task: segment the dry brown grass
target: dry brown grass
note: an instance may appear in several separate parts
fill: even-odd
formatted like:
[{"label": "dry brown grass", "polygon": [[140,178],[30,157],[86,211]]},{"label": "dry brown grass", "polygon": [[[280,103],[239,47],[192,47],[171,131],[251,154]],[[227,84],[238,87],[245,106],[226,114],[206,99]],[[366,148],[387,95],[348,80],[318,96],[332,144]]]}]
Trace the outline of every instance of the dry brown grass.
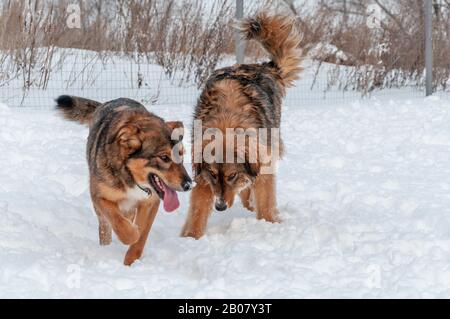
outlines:
[{"label": "dry brown grass", "polygon": [[[320,61],[349,66],[349,68],[336,67],[330,79],[330,85],[338,85],[341,89],[356,90],[367,93],[377,89],[396,87],[401,87],[407,85],[424,85],[424,0],[400,0],[395,2],[384,0],[371,1],[367,0],[354,0],[350,1],[336,0],[320,1],[313,11],[307,12],[297,9],[304,7],[300,1],[293,1],[285,0],[286,5],[298,18],[299,26],[305,34],[304,45],[308,49],[326,44],[338,49],[335,53],[328,50],[313,50],[312,57]],[[434,28],[433,32],[434,40],[434,89],[447,89],[450,72],[450,1],[434,1]],[[371,4],[378,5],[382,14],[382,20],[379,28],[371,28],[367,26],[368,14],[367,7]],[[345,55],[347,59],[342,60],[341,55]]]},{"label": "dry brown grass", "polygon": [[51,70],[50,66],[52,65],[57,42],[61,34],[60,30],[56,27],[58,23],[56,19],[62,8],[60,6],[35,0],[37,1],[8,1],[3,3],[0,14],[0,52],[2,81],[8,81],[17,77],[21,78],[25,90],[33,86],[41,87],[45,89],[49,81]]},{"label": "dry brown grass", "polygon": [[23,78],[23,86],[25,90],[32,87],[45,88],[55,65],[63,63],[64,55],[58,54],[59,61],[55,64],[53,59],[58,48],[71,48],[89,50],[97,52],[103,61],[115,55],[128,56],[132,59],[145,58],[150,62],[161,65],[169,77],[173,77],[177,72],[179,81],[192,81],[200,85],[216,66],[222,56],[234,50],[232,35],[232,30],[229,26],[234,2],[229,0],[219,1],[209,9],[200,1],[178,0],[159,1],[155,0],[127,0],[109,1],[99,0],[77,1],[81,8],[82,17],[80,29],[68,29],[66,22],[68,5],[74,1],[63,0],[58,2],[46,0],[9,0],[0,4],[0,60],[1,64],[0,79],[3,83],[17,77]]},{"label": "dry brown grass", "polygon": [[[229,26],[234,13],[234,0],[215,1],[213,7],[206,7],[205,2],[200,0],[119,0],[115,1],[97,0],[5,0],[0,3],[0,85],[17,78],[21,79],[25,90],[32,87],[46,88],[51,75],[64,61],[64,47],[95,51],[103,62],[116,55],[126,56],[139,62],[143,60],[161,65],[168,76],[184,82],[193,82],[200,86],[225,55],[234,53],[233,29]],[[367,26],[367,6],[373,0],[321,0],[312,11],[300,1],[287,0],[281,1],[260,0],[248,14],[263,7],[280,9],[281,3],[285,11],[289,10],[297,16],[298,25],[304,36],[302,44],[306,53],[319,61],[332,63],[337,66],[330,76],[330,85],[336,85],[346,90],[356,90],[367,93],[377,89],[410,85],[422,85],[424,76],[423,0],[398,0],[394,7],[391,0],[376,0],[383,9],[384,17],[380,28],[374,29]],[[441,0],[434,13],[434,87],[447,89],[450,72],[450,3],[446,0]],[[79,3],[82,15],[81,29],[69,29],[66,24],[68,3]],[[247,48],[247,55],[262,58],[262,53],[257,45],[251,43]],[[337,48],[338,52],[322,50],[327,45]],[[341,68],[342,64],[350,68]]]}]

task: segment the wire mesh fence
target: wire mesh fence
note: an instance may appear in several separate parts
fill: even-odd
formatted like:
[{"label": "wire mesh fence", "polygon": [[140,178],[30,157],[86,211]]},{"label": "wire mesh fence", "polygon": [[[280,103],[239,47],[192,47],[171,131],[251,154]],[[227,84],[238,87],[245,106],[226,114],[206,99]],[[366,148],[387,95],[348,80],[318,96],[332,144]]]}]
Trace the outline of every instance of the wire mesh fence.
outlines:
[{"label": "wire mesh fence", "polygon": [[[118,1],[114,7],[102,7],[103,0],[88,1],[101,15],[110,16],[109,20],[102,21],[95,15],[80,23],[80,28],[67,28],[59,34],[54,25],[78,22],[69,19],[71,12],[67,1],[55,2],[49,0],[47,8],[21,6],[19,1],[2,2],[0,24],[0,101],[12,107],[52,107],[54,98],[62,94],[77,95],[101,101],[122,97],[135,99],[147,105],[195,104],[202,82],[213,69],[235,63],[233,29],[229,26],[234,13],[235,1],[207,1],[207,6],[193,5],[196,1],[171,1],[153,6],[154,11],[142,16],[141,1]],[[425,96],[425,76],[419,72],[412,77],[414,81],[403,80],[403,74],[396,70],[379,74],[394,78],[397,84],[368,89],[375,81],[364,74],[374,73],[372,69],[357,68],[337,60],[351,57],[348,48],[346,54],[334,47],[306,38],[308,58],[304,62],[305,70],[295,88],[288,91],[285,104],[291,106],[309,105],[340,102],[345,103],[367,97],[388,98],[396,97],[419,98]],[[247,50],[246,62],[260,61],[266,58],[250,45]],[[450,98],[447,85],[436,86],[436,94],[445,98]],[[260,1],[253,8],[245,7],[245,16],[272,1]],[[396,64],[399,56],[384,58],[383,63]],[[11,23],[16,16],[25,16],[18,24]],[[33,14],[40,14],[39,22],[33,21]],[[299,27],[306,29],[305,22],[300,21]],[[331,6],[337,1],[329,0],[326,4]],[[351,84],[345,81],[349,78],[353,79]],[[343,33],[339,36],[346,38],[347,34]],[[294,1],[283,1],[286,5]],[[88,11],[87,3],[83,11]],[[322,50],[317,54],[319,46]],[[331,49],[332,58],[328,53]]]},{"label": "wire mesh fence", "polygon": [[[52,107],[56,97],[62,94],[67,94],[85,97],[100,101],[106,101],[121,97],[126,97],[134,99],[146,105],[172,105],[181,104],[194,105],[199,94],[199,89],[196,83],[182,81],[182,75],[168,76],[163,67],[150,63],[139,63],[130,59],[113,56],[103,60],[93,52],[76,51],[68,53],[68,58],[59,71],[53,74],[45,88],[34,88],[24,89],[22,79],[18,78],[10,80],[0,87],[0,101],[12,107]],[[288,90],[285,105],[296,106],[323,103],[347,102],[372,97],[420,98],[425,96],[425,88],[412,85],[401,88],[375,91],[368,95],[362,96],[361,92],[336,88],[330,88],[328,84],[330,73],[329,66],[324,66],[317,72],[317,62],[306,60],[305,65],[305,70],[293,89]],[[449,97],[449,92],[439,91],[435,94],[444,97]],[[234,63],[233,58],[229,58],[223,61],[223,65]]]},{"label": "wire mesh fence", "polygon": [[139,101],[146,105],[157,104],[191,104],[195,101],[197,90],[196,84],[182,81],[182,75],[169,77],[162,67],[150,62],[140,62],[130,58],[113,54],[103,55],[90,51],[67,49],[62,49],[60,54],[64,54],[64,61],[52,75],[44,88],[38,87],[24,88],[22,77],[11,79],[0,87],[0,98],[2,102],[12,107],[52,107],[54,104],[53,99],[62,94],[81,96],[100,101],[106,101],[121,97],[128,97]]}]

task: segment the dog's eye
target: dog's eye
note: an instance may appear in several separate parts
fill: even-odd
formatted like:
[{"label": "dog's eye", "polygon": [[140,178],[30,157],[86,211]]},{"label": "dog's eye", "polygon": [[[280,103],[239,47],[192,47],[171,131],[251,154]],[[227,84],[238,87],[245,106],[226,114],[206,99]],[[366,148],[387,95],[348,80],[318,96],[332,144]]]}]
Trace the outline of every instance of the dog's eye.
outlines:
[{"label": "dog's eye", "polygon": [[227,179],[229,180],[227,181],[232,181],[236,178],[237,174],[238,173],[232,173],[234,174],[229,175]]},{"label": "dog's eye", "polygon": [[171,161],[171,158],[170,157],[166,155],[162,155],[161,157],[160,155],[160,159],[164,162],[167,163]]}]

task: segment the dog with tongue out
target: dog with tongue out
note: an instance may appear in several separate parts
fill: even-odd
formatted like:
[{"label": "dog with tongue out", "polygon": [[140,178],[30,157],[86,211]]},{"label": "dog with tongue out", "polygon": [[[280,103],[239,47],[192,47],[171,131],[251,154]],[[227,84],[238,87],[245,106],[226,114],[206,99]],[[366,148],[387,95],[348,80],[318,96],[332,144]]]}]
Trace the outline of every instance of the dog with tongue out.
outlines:
[{"label": "dog with tongue out", "polygon": [[166,212],[173,212],[180,206],[177,191],[189,191],[192,187],[192,182],[183,165],[183,124],[179,122],[167,122],[150,112],[138,102],[123,98],[104,103],[71,96],[61,96],[56,100],[57,108],[65,118],[89,125],[89,134],[87,144],[87,155],[90,177],[90,189],[92,202],[99,221],[99,240],[101,245],[111,244],[113,231],[121,242],[129,246],[124,261],[124,265],[130,265],[142,256],[143,250],[161,201]]}]

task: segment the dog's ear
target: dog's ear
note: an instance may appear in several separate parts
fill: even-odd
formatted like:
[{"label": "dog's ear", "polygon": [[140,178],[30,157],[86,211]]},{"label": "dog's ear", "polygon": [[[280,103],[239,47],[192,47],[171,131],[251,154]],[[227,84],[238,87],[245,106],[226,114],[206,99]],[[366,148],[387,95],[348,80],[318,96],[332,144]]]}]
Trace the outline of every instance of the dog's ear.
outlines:
[{"label": "dog's ear", "polygon": [[184,126],[182,122],[180,121],[166,121],[166,125],[172,130],[173,130],[177,128],[184,128]]},{"label": "dog's ear", "polygon": [[237,159],[239,163],[243,163],[246,172],[249,176],[254,178],[258,176],[260,172],[261,166],[259,155],[259,144],[249,142],[247,137],[246,143],[244,147],[237,147],[236,150]]},{"label": "dog's ear", "polygon": [[182,122],[180,121],[167,121],[166,124],[170,130],[172,135],[172,138],[175,140],[182,141],[184,136],[184,126]]},{"label": "dog's ear", "polygon": [[134,153],[142,148],[142,142],[139,136],[140,131],[138,127],[134,125],[126,125],[120,129],[117,135],[116,139],[118,143],[127,155]]},{"label": "dog's ear", "polygon": [[202,164],[200,163],[193,163],[192,165],[192,169],[194,176],[195,177],[199,176],[201,174],[202,168]]},{"label": "dog's ear", "polygon": [[257,177],[260,171],[260,165],[258,162],[254,163],[250,163],[246,160],[244,164],[245,169],[248,174],[252,177]]}]

